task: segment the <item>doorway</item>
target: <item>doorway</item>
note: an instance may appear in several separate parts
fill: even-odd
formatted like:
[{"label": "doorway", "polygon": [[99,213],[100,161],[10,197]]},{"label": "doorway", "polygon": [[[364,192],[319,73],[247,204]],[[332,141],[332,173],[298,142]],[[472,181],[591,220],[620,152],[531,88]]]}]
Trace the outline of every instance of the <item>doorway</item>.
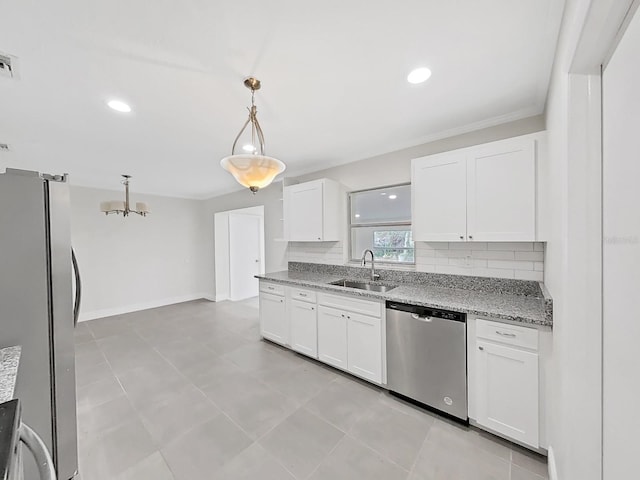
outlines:
[{"label": "doorway", "polygon": [[236,301],[258,296],[259,290],[259,282],[254,276],[265,272],[264,213],[264,206],[253,207],[216,213],[214,218],[215,232],[214,240],[215,244],[215,271],[216,301],[230,300]]}]

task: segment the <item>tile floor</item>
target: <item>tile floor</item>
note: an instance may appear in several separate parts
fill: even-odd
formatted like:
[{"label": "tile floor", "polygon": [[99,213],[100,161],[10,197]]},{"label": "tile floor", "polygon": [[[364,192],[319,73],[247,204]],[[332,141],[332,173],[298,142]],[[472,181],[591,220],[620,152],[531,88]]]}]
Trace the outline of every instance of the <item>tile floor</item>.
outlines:
[{"label": "tile floor", "polygon": [[259,339],[257,299],[241,302],[221,302],[197,301],[82,323],[77,327],[76,340],[80,470],[82,480],[184,480],[234,479],[386,480],[540,480],[547,477],[545,459],[475,429],[465,428],[390,396],[387,392]]}]

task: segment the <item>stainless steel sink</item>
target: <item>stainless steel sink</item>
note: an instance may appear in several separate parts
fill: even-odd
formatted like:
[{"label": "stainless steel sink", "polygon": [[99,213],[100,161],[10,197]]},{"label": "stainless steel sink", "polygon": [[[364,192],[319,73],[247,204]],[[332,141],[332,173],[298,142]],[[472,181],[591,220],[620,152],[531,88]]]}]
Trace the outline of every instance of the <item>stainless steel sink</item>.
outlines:
[{"label": "stainless steel sink", "polygon": [[383,284],[379,283],[370,283],[362,281],[342,280],[331,282],[330,284],[344,287],[371,291],[378,292],[382,293],[387,292],[397,287],[396,285]]}]

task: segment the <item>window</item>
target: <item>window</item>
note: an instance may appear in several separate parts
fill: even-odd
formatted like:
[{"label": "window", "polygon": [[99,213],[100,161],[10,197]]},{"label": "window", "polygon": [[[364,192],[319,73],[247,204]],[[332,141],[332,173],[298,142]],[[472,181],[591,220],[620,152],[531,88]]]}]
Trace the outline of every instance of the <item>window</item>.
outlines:
[{"label": "window", "polygon": [[351,193],[349,197],[350,201],[350,260],[359,261],[364,250],[370,249],[374,252],[375,260],[380,262],[415,264],[414,244],[411,229],[411,198],[410,185],[395,186]]}]

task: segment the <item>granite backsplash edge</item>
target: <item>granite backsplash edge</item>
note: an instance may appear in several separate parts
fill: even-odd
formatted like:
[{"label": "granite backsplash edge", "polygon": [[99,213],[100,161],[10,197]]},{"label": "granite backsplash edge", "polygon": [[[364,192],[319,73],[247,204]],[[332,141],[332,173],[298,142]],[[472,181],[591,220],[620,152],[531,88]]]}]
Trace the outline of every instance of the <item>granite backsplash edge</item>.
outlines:
[{"label": "granite backsplash edge", "polygon": [[[547,290],[541,282],[534,281],[457,275],[423,272],[391,270],[380,267],[375,270],[380,276],[380,281],[428,286],[440,288],[446,288],[468,290],[482,292],[543,298],[551,312],[552,308],[552,300]],[[368,278],[370,270],[368,267],[359,267],[340,265],[321,264],[298,262],[288,262],[288,271],[311,272],[328,275],[343,276],[347,278]]]}]

